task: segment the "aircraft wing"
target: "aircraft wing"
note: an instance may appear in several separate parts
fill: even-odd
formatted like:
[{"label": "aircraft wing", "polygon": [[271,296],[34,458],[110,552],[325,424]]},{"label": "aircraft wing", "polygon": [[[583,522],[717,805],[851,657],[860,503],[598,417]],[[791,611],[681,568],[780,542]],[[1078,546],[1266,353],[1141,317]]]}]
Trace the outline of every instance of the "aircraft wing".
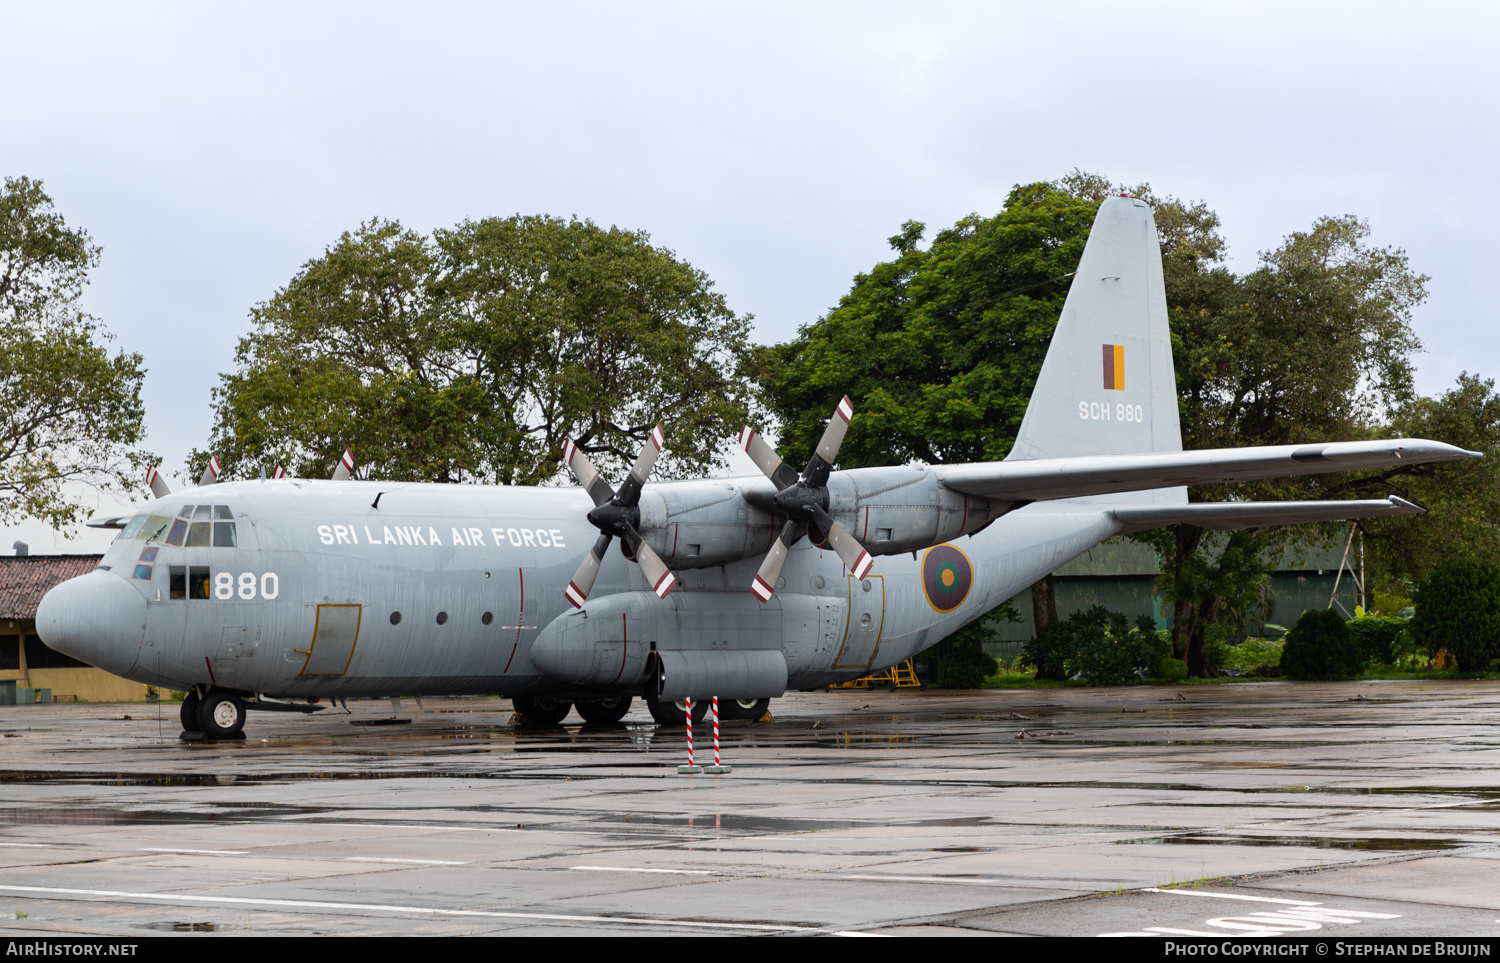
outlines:
[{"label": "aircraft wing", "polygon": [[1112,515],[1127,525],[1126,534],[1178,523],[1185,523],[1212,530],[1225,530],[1403,515],[1423,514],[1426,510],[1397,496],[1389,496],[1385,499],[1335,501],[1279,502],[1228,502],[1151,506],[1124,506],[1111,510]]},{"label": "aircraft wing", "polygon": [[1099,455],[990,462],[937,466],[932,469],[944,486],[959,493],[997,500],[1030,501],[1127,492],[1200,484],[1244,481],[1475,458],[1481,454],[1442,443],[1423,439],[1390,439],[1375,441],[1132,454]]}]

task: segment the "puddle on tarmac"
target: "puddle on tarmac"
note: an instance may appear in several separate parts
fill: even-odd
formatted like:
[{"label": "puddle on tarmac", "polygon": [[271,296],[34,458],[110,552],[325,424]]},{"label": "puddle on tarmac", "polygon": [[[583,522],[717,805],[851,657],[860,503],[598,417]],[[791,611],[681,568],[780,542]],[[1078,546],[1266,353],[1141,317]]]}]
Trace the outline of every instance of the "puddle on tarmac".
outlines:
[{"label": "puddle on tarmac", "polygon": [[1303,836],[1207,835],[1188,834],[1123,840],[1116,841],[1121,845],[1219,845],[1261,847],[1293,847],[1363,851],[1413,851],[1454,849],[1469,845],[1461,841],[1448,839],[1381,837],[1343,838]]}]

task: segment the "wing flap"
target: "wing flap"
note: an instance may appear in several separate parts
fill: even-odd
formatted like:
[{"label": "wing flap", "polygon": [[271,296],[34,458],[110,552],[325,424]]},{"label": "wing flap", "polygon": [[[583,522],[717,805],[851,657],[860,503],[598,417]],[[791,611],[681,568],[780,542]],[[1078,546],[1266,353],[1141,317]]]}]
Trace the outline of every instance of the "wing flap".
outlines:
[{"label": "wing flap", "polygon": [[1185,523],[1212,530],[1225,530],[1420,514],[1426,510],[1397,496],[1389,496],[1385,499],[1299,502],[1230,502],[1153,506],[1126,506],[1111,510],[1112,514],[1127,526],[1125,532],[1137,532],[1172,524]]},{"label": "wing flap", "polygon": [[1479,453],[1424,439],[1394,439],[1377,441],[1132,454],[1103,455],[934,466],[934,471],[944,486],[962,494],[999,500],[1032,501],[1128,492],[1200,484],[1234,482],[1447,461],[1479,457]]}]

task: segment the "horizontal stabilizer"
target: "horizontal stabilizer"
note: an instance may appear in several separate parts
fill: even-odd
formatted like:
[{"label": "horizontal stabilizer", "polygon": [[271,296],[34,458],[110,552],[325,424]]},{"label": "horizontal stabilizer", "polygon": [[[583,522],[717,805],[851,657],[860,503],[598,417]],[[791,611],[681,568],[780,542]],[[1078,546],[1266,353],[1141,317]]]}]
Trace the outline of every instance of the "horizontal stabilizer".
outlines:
[{"label": "horizontal stabilizer", "polygon": [[943,486],[966,495],[1009,501],[1035,501],[1156,489],[1188,485],[1235,482],[1468,459],[1481,455],[1441,442],[1419,439],[1396,439],[1376,441],[1088,456],[974,463],[933,467]]},{"label": "horizontal stabilizer", "polygon": [[1127,526],[1126,532],[1143,531],[1172,524],[1184,523],[1212,530],[1225,530],[1418,514],[1425,510],[1395,495],[1385,499],[1296,502],[1228,502],[1154,506],[1127,506],[1112,510],[1112,514]]}]

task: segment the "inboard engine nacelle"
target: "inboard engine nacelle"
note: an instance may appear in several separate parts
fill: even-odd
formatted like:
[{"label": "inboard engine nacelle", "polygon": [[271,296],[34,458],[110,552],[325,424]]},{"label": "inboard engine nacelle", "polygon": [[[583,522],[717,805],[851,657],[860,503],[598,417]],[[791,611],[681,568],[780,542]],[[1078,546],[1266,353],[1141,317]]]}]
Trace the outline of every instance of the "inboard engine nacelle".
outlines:
[{"label": "inboard engine nacelle", "polygon": [[[837,471],[828,476],[826,510],[875,556],[912,552],[978,531],[1013,507],[1012,503],[967,496],[944,487],[929,466],[914,465]],[[773,518],[772,501],[777,491],[767,480],[743,479],[657,484],[643,491],[640,500],[640,531],[647,542],[675,568],[706,568],[764,555],[781,520]]]}]

